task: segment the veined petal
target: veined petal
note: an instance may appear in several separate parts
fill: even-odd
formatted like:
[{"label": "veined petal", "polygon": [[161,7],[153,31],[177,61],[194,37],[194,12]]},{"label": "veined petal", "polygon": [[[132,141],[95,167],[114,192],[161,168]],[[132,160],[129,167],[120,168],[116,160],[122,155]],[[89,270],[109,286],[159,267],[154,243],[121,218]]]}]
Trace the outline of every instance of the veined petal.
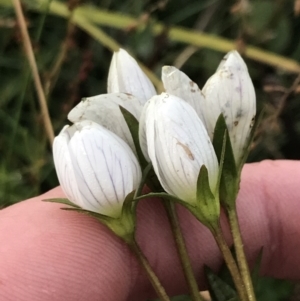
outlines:
[{"label": "veined petal", "polygon": [[230,138],[232,145],[235,158],[237,165],[239,164],[249,137],[256,113],[256,102],[255,91],[245,63],[236,50],[226,55],[218,68],[216,73],[208,80],[203,89],[205,96],[205,101],[202,108],[203,112],[203,120],[206,127],[211,138],[213,137],[214,129],[217,119],[222,112],[228,128]]},{"label": "veined petal", "polygon": [[125,141],[132,149],[135,153],[135,146],[130,131],[124,118],[120,110],[119,106],[123,107],[139,120],[142,108],[137,98],[129,94],[121,93],[114,93],[110,94],[104,94],[92,97],[86,98],[70,111],[67,118],[74,123],[83,120],[91,120],[103,126],[117,135]]},{"label": "veined petal", "polygon": [[200,118],[202,119],[202,114],[201,107],[204,100],[204,96],[197,84],[190,79],[187,75],[176,68],[172,66],[164,66],[162,69],[162,79],[166,93],[172,94],[180,98],[190,104],[195,110]]},{"label": "veined petal", "polygon": [[67,124],[62,130],[59,135],[55,137],[53,144],[53,154],[54,162],[59,182],[64,192],[68,199],[79,206],[83,206],[82,198],[77,186],[76,179],[68,147],[68,144],[71,138],[73,130]]},{"label": "veined petal", "polygon": [[133,95],[139,99],[141,105],[144,105],[146,101],[156,94],[155,88],[149,79],[141,69],[133,57],[131,57],[125,50],[121,49],[119,51],[114,53],[111,63],[108,76],[108,85],[107,87],[108,93],[115,93],[120,92],[129,93]]},{"label": "veined petal", "polygon": [[72,125],[77,129],[69,143],[69,151],[76,178],[76,182],[84,204],[83,208],[89,210],[113,217],[118,217],[121,213],[122,208],[125,197],[131,192],[136,189],[141,178],[141,172],[139,164],[135,156],[132,151],[125,142],[114,134],[103,127],[91,121],[83,121]]},{"label": "veined petal", "polygon": [[[139,141],[141,149],[143,153],[145,159],[149,162],[150,162],[150,159],[148,155],[148,150],[146,132],[146,116],[149,115],[154,114],[153,109],[154,101],[152,101],[152,98],[146,102],[142,111],[139,124]],[[155,98],[156,96],[152,97]]]},{"label": "veined petal", "polygon": [[148,146],[148,154],[151,160],[154,169],[162,185],[167,192],[176,196],[188,202],[192,202],[196,201],[197,181],[201,166],[205,165],[208,170],[211,190],[215,193],[218,175],[218,162],[211,141],[203,124],[193,108],[188,104],[179,98],[175,96],[164,93],[162,95],[153,97],[150,101],[152,104],[148,106],[145,115],[147,144]]}]

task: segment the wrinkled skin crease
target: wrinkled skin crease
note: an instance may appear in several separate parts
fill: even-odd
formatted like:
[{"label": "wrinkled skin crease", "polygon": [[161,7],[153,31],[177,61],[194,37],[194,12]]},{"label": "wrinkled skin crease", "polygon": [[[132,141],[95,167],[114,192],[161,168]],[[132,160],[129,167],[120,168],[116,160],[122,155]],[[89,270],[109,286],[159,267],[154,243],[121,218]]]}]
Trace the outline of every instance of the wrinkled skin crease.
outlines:
[{"label": "wrinkled skin crease", "polygon": [[[73,212],[59,210],[63,205],[41,202],[41,199],[65,196],[59,187],[43,195],[20,203],[0,211],[0,300],[37,301],[84,300],[127,301],[144,300],[155,295],[144,273],[126,245],[112,235],[106,228],[90,217]],[[265,161],[245,166],[242,175],[241,189],[238,200],[238,210],[248,256],[252,264],[263,245],[262,274],[283,278],[300,279],[300,163],[295,161]],[[137,239],[153,267],[170,295],[186,292],[186,287],[170,230],[164,210],[159,200],[141,201],[138,207],[138,220]],[[183,207],[178,208],[183,230],[194,269],[201,288],[205,288],[202,271],[202,267],[204,263],[217,271],[221,263],[220,254],[209,232],[192,217]],[[221,222],[225,230],[227,239],[231,241],[226,222]]]}]

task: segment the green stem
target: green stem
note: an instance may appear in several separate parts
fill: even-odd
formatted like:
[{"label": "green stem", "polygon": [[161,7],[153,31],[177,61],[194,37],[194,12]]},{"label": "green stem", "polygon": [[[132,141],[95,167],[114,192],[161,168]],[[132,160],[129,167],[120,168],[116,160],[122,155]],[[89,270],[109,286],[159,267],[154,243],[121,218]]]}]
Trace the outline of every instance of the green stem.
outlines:
[{"label": "green stem", "polygon": [[234,283],[239,297],[240,301],[248,301],[247,295],[245,289],[245,287],[238,268],[229,248],[226,242],[221,229],[219,225],[218,226],[211,229],[211,231],[217,243],[219,248],[223,255],[226,264],[232,277]]},{"label": "green stem", "polygon": [[247,293],[249,301],[256,301],[256,299],[253,286],[251,277],[244,250],[243,245],[243,243],[240,230],[236,208],[232,208],[228,208],[227,211],[228,216],[232,234],[235,248],[238,265],[240,270],[241,274]]},{"label": "green stem", "polygon": [[199,292],[198,286],[194,275],[189,257],[186,247],[180,226],[176,210],[175,204],[171,201],[167,200],[168,201],[164,201],[165,208],[166,208],[171,225],[177,248],[181,262],[185,277],[188,284],[191,295],[191,299],[194,301],[205,301],[202,297]]},{"label": "green stem", "polygon": [[128,244],[131,249],[135,254],[139,261],[143,267],[152,285],[161,301],[170,301],[170,299],[166,293],[165,289],[164,288],[161,284],[159,280],[151,267],[147,259],[138,245],[134,239],[132,242]]}]

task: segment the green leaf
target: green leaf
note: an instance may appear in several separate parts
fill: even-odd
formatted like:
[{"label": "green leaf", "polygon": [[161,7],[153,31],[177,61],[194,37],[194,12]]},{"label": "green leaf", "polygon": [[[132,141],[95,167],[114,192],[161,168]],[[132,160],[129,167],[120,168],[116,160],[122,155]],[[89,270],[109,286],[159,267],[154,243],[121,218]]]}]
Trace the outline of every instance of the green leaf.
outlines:
[{"label": "green leaf", "polygon": [[228,284],[224,281],[209,268],[210,267],[204,266],[206,278],[207,277],[210,295],[211,295],[212,301],[237,301],[238,299],[236,291]]},{"label": "green leaf", "polygon": [[120,106],[119,107],[127,124],[133,139],[133,140],[136,150],[139,162],[143,170],[147,167],[148,163],[145,158],[142,152],[139,141],[139,123],[137,119],[127,110],[124,107]]},{"label": "green leaf", "polygon": [[55,198],[51,199],[45,199],[41,201],[47,202],[58,203],[70,206],[75,208],[82,209],[79,206],[73,203],[67,199],[65,198]]},{"label": "green leaf", "polygon": [[275,279],[270,277],[260,276],[259,274],[261,266],[262,259],[263,253],[263,247],[262,247],[255,261],[255,265],[251,273],[254,288],[257,300],[270,300],[274,301],[289,300],[292,294],[294,286],[294,283],[286,280],[279,279]]}]

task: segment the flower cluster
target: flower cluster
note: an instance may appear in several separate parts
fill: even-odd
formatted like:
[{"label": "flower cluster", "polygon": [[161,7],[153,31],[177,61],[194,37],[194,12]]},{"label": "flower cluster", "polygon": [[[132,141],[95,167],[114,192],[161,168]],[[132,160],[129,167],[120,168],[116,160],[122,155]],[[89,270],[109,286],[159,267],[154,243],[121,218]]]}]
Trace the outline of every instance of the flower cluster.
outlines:
[{"label": "flower cluster", "polygon": [[[121,49],[113,55],[108,78],[108,93],[83,99],[68,115],[68,119],[75,124],[66,126],[55,139],[53,149],[55,166],[61,186],[69,200],[83,209],[113,218],[118,218],[122,212],[123,203],[127,195],[139,188],[142,175],[136,142],[120,108],[125,108],[139,123],[139,144],[146,161],[151,162],[156,175],[165,192],[196,208],[200,197],[209,198],[205,203],[212,201],[217,215],[219,208],[218,202],[220,178],[220,164],[212,143],[218,118],[222,115],[225,121],[236,167],[240,168],[245,150],[248,146],[252,127],[256,112],[256,105],[254,88],[245,63],[237,51],[231,51],[224,57],[215,73],[207,82],[202,90],[186,75],[174,67],[166,66],[162,68],[162,79],[165,90],[161,95],[157,95],[154,87],[133,58],[125,50]],[[198,187],[207,183],[205,188]]]}]

